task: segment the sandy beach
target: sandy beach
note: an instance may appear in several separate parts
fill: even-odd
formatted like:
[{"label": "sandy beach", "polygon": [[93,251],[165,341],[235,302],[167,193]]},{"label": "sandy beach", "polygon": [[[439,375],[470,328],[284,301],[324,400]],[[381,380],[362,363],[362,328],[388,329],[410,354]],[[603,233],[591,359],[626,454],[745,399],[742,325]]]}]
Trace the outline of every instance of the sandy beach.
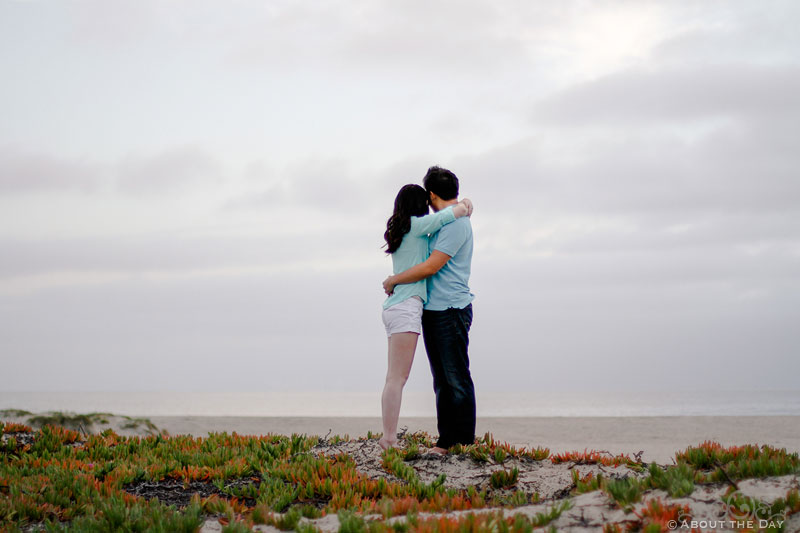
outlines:
[{"label": "sandy beach", "polygon": [[[478,419],[477,434],[492,433],[495,439],[518,446],[533,447],[547,447],[554,453],[586,449],[605,450],[615,454],[644,452],[642,460],[669,464],[675,452],[709,439],[728,445],[750,443],[767,444],[794,452],[800,451],[800,416],[757,416],[749,417],[529,417],[521,418],[495,417]],[[300,433],[310,435],[348,435],[353,438],[382,431],[380,418],[363,417],[150,417],[153,424],[171,434],[190,434],[196,436],[205,436],[210,432],[235,432],[248,435]],[[436,435],[436,422],[434,418],[401,418],[399,427],[407,427],[410,432],[421,430]]]}]

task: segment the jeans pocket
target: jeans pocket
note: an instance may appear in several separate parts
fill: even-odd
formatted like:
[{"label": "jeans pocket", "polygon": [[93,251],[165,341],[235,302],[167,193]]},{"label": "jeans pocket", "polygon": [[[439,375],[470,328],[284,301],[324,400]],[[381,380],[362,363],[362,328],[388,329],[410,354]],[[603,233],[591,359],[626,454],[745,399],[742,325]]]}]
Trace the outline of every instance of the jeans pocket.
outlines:
[{"label": "jeans pocket", "polygon": [[472,304],[469,304],[468,306],[461,310],[460,316],[466,331],[470,330],[473,319]]}]

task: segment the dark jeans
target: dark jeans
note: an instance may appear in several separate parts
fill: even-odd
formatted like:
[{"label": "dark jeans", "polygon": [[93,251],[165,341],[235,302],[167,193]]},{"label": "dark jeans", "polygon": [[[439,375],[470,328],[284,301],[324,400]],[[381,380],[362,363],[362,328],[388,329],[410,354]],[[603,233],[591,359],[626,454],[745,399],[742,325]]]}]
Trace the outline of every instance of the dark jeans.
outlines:
[{"label": "dark jeans", "polygon": [[433,311],[425,310],[422,317],[423,337],[432,373],[436,402],[439,436],[437,446],[447,449],[457,443],[468,445],[473,443],[475,438],[476,410],[474,387],[469,368],[468,346],[469,342],[468,335],[472,321],[472,304],[462,309],[450,309],[443,311]]}]

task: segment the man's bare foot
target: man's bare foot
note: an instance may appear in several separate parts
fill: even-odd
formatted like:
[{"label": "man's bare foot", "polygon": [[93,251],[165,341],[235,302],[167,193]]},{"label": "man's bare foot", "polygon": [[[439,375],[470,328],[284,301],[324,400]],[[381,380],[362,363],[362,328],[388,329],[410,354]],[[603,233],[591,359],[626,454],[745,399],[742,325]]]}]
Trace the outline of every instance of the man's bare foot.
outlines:
[{"label": "man's bare foot", "polygon": [[387,449],[396,447],[397,443],[397,440],[391,441],[385,437],[381,437],[379,440],[379,444],[383,450],[387,450]]},{"label": "man's bare foot", "polygon": [[448,453],[447,449],[442,448],[437,446],[432,448],[427,451],[430,453],[432,453],[440,455],[445,455]]}]

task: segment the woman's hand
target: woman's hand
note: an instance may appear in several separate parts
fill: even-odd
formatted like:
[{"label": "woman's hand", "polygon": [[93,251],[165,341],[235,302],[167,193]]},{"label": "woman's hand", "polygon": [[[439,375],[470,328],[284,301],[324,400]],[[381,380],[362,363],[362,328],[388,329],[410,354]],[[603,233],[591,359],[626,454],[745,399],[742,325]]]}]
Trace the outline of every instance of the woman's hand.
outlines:
[{"label": "woman's hand", "polygon": [[464,198],[453,206],[453,213],[456,219],[465,216],[471,216],[473,208],[472,202],[468,198]]},{"label": "woman's hand", "polygon": [[388,276],[383,282],[383,288],[386,294],[389,295],[393,294],[393,291],[396,284],[392,281],[393,277],[394,276]]},{"label": "woman's hand", "polygon": [[467,210],[467,214],[466,216],[470,217],[473,211],[473,205],[470,199],[469,198],[465,198],[463,199],[462,199],[460,203],[461,203],[465,206]]}]

